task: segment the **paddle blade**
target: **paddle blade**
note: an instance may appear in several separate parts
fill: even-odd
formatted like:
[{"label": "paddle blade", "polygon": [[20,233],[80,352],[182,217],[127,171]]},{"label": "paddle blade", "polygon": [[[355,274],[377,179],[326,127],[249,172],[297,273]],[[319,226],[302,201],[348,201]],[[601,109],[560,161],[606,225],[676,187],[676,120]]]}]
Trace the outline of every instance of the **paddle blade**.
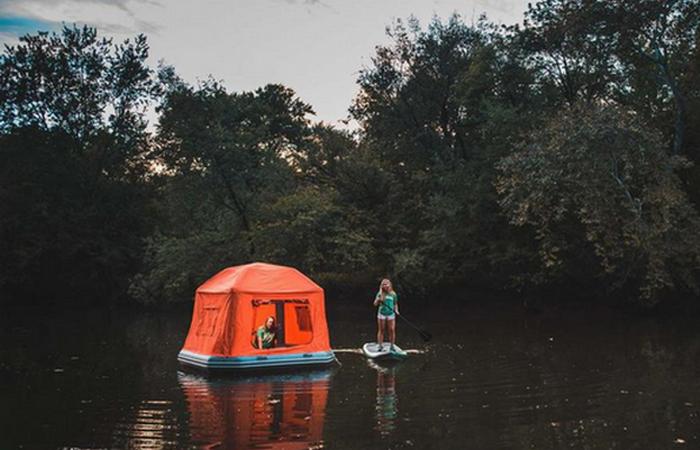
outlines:
[{"label": "paddle blade", "polygon": [[432,338],[432,334],[424,330],[417,330],[422,339],[426,342],[430,341]]}]

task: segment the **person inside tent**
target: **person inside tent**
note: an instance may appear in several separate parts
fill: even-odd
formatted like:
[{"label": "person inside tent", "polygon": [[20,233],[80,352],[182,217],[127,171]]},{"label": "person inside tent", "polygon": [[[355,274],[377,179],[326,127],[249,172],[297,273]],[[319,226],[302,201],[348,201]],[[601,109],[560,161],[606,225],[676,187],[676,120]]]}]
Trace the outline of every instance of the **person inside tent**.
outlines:
[{"label": "person inside tent", "polygon": [[275,347],[277,343],[277,335],[276,333],[277,329],[275,319],[273,316],[268,316],[264,324],[257,329],[254,343],[256,348],[261,349],[267,349]]}]

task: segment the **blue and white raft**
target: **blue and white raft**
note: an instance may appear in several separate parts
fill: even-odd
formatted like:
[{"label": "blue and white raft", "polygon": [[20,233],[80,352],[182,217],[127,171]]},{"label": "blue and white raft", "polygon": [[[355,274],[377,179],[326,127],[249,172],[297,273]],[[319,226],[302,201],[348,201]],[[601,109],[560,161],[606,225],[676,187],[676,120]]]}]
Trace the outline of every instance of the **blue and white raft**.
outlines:
[{"label": "blue and white raft", "polygon": [[399,346],[394,344],[393,346],[389,343],[379,344],[375,342],[368,343],[365,343],[362,347],[362,353],[368,358],[376,360],[402,360],[408,357],[408,353],[400,348]]},{"label": "blue and white raft", "polygon": [[204,355],[185,350],[181,350],[178,355],[178,361],[184,365],[207,369],[257,369],[280,368],[290,368],[319,366],[329,364],[336,361],[335,355],[332,351],[308,353],[250,356],[224,357],[220,356]]}]

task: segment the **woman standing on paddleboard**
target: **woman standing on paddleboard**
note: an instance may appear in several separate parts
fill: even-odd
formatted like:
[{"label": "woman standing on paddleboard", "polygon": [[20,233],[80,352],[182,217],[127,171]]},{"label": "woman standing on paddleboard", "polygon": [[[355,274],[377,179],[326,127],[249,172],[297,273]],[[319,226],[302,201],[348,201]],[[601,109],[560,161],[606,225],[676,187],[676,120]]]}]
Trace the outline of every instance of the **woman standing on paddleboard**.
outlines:
[{"label": "woman standing on paddleboard", "polygon": [[377,319],[377,324],[378,328],[377,335],[377,342],[381,348],[384,339],[384,331],[387,327],[392,350],[395,343],[395,331],[396,317],[399,313],[398,301],[398,297],[393,288],[391,281],[385,278],[381,281],[379,291],[376,296],[374,302],[374,306],[378,306]]}]

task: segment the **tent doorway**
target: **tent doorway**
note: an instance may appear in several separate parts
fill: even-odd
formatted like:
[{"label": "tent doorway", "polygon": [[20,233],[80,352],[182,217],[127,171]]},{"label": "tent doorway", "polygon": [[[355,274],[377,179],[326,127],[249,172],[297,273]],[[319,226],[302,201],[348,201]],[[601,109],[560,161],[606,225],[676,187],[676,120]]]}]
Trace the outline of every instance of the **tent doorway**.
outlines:
[{"label": "tent doorway", "polygon": [[277,341],[276,347],[288,347],[309,344],[313,339],[313,331],[309,299],[253,299],[252,304],[254,313],[251,334],[255,335],[259,327],[264,325],[268,317],[274,317],[277,329],[276,331]]}]

